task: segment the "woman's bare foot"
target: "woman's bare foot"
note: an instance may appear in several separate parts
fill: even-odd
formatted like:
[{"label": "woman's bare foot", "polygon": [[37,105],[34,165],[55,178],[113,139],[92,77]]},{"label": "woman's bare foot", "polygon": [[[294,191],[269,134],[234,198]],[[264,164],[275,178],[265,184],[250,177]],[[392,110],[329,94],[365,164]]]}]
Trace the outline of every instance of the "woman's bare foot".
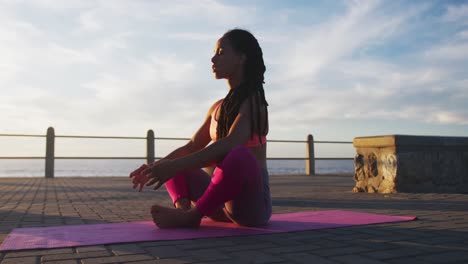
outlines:
[{"label": "woman's bare foot", "polygon": [[179,198],[175,203],[175,208],[184,210],[186,211],[191,209],[191,201],[189,199],[185,198]]},{"label": "woman's bare foot", "polygon": [[160,206],[158,205],[153,205],[151,209],[151,213],[153,218],[154,223],[160,228],[174,228],[178,227],[193,228],[199,227],[201,222],[202,215],[197,211],[196,207],[189,210],[182,210]]}]

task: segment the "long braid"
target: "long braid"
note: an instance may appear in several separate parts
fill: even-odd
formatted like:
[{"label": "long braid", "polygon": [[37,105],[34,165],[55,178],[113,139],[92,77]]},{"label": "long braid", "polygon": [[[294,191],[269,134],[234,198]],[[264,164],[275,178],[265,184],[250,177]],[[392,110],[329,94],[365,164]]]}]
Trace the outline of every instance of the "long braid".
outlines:
[{"label": "long braid", "polygon": [[217,138],[219,139],[224,137],[228,135],[229,130],[237,115],[240,107],[242,103],[248,95],[247,93],[247,89],[241,86],[230,90],[223,101],[221,105],[220,112],[220,117],[218,121],[217,134]]},{"label": "long braid", "polygon": [[[246,55],[246,61],[244,65],[244,80],[239,87],[230,90],[223,101],[217,128],[217,138],[220,139],[227,135],[231,126],[239,112],[240,105],[249,97],[253,97],[249,104],[251,115],[251,137],[256,133],[260,137],[267,133],[268,125],[268,113],[267,108],[268,104],[266,100],[263,87],[264,79],[264,73],[266,69],[264,64],[262,51],[256,39],[250,32],[240,29],[234,29],[227,32],[223,37],[227,37],[235,50]],[[258,123],[261,118],[262,109],[265,114],[265,123],[262,125]],[[254,109],[253,103],[254,101],[257,109]],[[254,120],[254,114],[256,114],[256,118]],[[256,119],[257,124],[254,123]]]}]

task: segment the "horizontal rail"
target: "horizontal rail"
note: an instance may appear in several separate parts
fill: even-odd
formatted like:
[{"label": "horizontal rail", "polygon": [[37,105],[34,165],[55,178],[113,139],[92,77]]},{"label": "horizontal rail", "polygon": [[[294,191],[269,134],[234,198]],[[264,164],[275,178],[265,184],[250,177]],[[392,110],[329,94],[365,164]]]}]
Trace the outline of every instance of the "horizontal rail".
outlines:
[{"label": "horizontal rail", "polygon": [[[64,159],[89,160],[111,159],[131,160],[134,159],[145,159],[148,157],[81,157],[83,156],[75,157],[69,156],[67,157],[54,157],[54,159]],[[0,160],[5,159],[44,159],[47,157],[0,157]],[[157,159],[161,159],[163,157],[154,157]]]},{"label": "horizontal rail", "polygon": [[[54,137],[61,138],[87,138],[106,139],[138,139],[147,140],[147,137],[138,137],[118,136],[80,136],[66,135],[68,136],[62,135],[57,135]],[[186,140],[190,140],[190,138],[183,138],[165,137],[155,137],[154,140],[181,140],[179,141]]]},{"label": "horizontal rail", "polygon": [[[90,160],[113,159],[128,160],[145,159],[148,157],[84,157],[80,156],[76,157],[69,156],[65,157],[55,157],[55,159],[72,159],[83,160],[81,159]],[[271,158],[267,158],[267,160],[308,160],[308,158],[294,157],[269,157]],[[354,160],[354,158],[344,157],[326,157],[322,158],[315,158],[315,160]],[[45,159],[45,157],[0,157],[0,160],[5,159],[19,159],[17,160],[24,159]],[[164,157],[155,157],[155,159],[161,159]]]},{"label": "horizontal rail", "polygon": [[[267,142],[284,143],[308,143],[307,141],[299,140],[267,140]],[[313,143],[317,143],[332,144],[351,144],[354,142],[348,141],[313,141]]]},{"label": "horizontal rail", "polygon": [[[292,157],[269,157],[271,158],[267,158],[267,160],[309,160],[308,158]],[[338,158],[333,157],[327,158],[329,157],[325,157],[323,158],[314,158],[314,160],[354,160],[354,158],[344,157],[336,157]]]},{"label": "horizontal rail", "polygon": [[324,158],[315,158],[315,160],[354,160],[354,158],[346,157],[347,158],[342,157],[344,158],[340,157],[337,158],[333,157],[328,157]]},{"label": "horizontal rail", "polygon": [[307,141],[301,140],[267,140],[267,142],[283,143],[307,143]]},{"label": "horizontal rail", "polygon": [[45,157],[0,157],[0,160],[5,159],[45,159]]},{"label": "horizontal rail", "polygon": [[[110,159],[114,159],[114,160],[118,159],[122,160],[126,160],[141,159],[146,160],[147,157],[55,157],[55,159],[75,159],[80,160],[78,159],[93,160]],[[157,159],[159,159],[158,157]]]},{"label": "horizontal rail", "polygon": [[308,158],[292,157],[285,158],[281,157],[274,157],[268,158],[267,156],[267,160],[308,160]]},{"label": "horizontal rail", "polygon": [[[92,136],[72,135],[55,135],[56,138],[76,138],[97,139],[134,139],[145,140],[148,138],[146,137],[140,137],[120,136]],[[0,137],[46,137],[46,135],[37,135],[17,134],[0,134]],[[161,137],[156,137],[153,139],[158,140],[190,140],[190,138],[181,138]]]},{"label": "horizontal rail", "polygon": [[191,138],[179,138],[163,137],[155,137],[155,140],[191,140]]},{"label": "horizontal rail", "polygon": [[68,135],[57,135],[54,137],[59,138],[79,138],[98,139],[148,139],[145,137],[136,137],[118,136],[86,136]]},{"label": "horizontal rail", "polygon": [[354,142],[348,141],[314,141],[314,143],[318,143],[333,144],[351,144]]},{"label": "horizontal rail", "polygon": [[42,135],[26,134],[0,134],[0,137],[46,137],[46,135]]}]

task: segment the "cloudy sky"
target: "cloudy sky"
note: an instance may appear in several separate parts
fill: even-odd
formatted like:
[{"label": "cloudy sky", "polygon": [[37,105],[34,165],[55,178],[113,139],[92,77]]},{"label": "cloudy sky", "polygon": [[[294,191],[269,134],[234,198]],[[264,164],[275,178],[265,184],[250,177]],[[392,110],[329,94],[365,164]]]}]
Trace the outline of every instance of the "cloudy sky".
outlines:
[{"label": "cloudy sky", "polygon": [[[211,58],[215,41],[227,30],[236,27],[248,29],[257,37],[262,47],[267,68],[265,89],[270,108],[270,139],[285,139],[302,140],[312,133],[316,140],[351,140],[358,136],[398,134],[468,136],[468,1],[255,1],[199,0],[195,1],[89,0],[0,0],[0,133],[44,134],[48,126],[54,126],[56,134],[126,136],[144,136],[149,128],[162,137],[190,137],[202,122],[205,114],[212,103],[226,94],[228,90],[225,80],[215,80],[211,71]],[[27,149],[26,142],[14,149]],[[2,138],[3,149],[9,144]],[[10,147],[6,155],[13,155]]]}]

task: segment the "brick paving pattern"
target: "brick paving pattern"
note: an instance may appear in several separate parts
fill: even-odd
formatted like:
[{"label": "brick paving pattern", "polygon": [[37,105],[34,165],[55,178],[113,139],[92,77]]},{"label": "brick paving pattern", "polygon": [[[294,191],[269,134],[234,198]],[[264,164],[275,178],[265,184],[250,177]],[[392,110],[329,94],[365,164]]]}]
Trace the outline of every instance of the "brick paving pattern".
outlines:
[{"label": "brick paving pattern", "polygon": [[[297,176],[271,176],[271,185],[274,213],[339,209],[394,215],[417,215],[417,221],[276,234],[242,237],[234,237],[118,244],[42,250],[29,250],[0,252],[0,264],[15,263],[158,263],[351,263],[355,264],[380,263],[468,263],[468,194],[420,193],[401,193],[389,195],[360,193],[351,193],[354,182],[351,175]],[[84,178],[0,178],[0,242],[14,228],[103,223],[150,220],[149,209],[152,204],[157,203],[169,206],[170,202],[164,190],[152,191],[148,189],[141,193],[134,192],[127,177]]]}]

